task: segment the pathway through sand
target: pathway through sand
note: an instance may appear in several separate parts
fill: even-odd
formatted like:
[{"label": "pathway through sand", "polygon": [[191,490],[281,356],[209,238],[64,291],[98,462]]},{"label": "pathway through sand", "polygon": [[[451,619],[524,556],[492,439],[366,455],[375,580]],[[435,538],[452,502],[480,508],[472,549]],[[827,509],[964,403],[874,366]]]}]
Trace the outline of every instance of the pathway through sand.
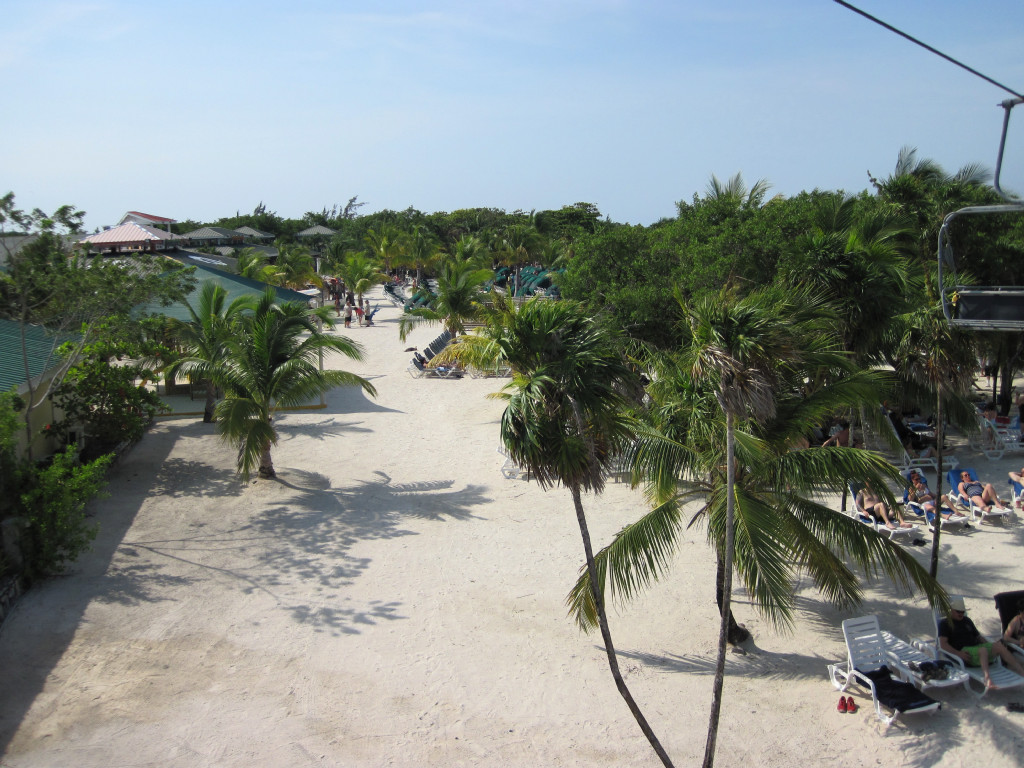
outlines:
[{"label": "pathway through sand", "polygon": [[[582,562],[582,546],[567,492],[501,478],[496,447],[501,402],[485,398],[502,380],[415,380],[406,374],[406,346],[427,344],[438,329],[420,329],[405,344],[397,339],[397,310],[385,307],[375,328],[353,328],[348,334],[368,346],[367,360],[343,366],[372,378],[380,396],[370,401],[354,390],[330,394],[326,410],[281,415],[281,442],[274,454],[281,481],[241,484],[233,473],[233,451],[194,419],[160,422],[113,472],[110,498],[94,506],[102,530],[93,550],[68,574],[27,593],[0,633],[0,761],[4,768],[146,766],[653,766],[658,764],[615,689],[597,635],[581,635],[566,615],[564,599]],[[795,635],[778,634],[761,622],[739,590],[736,613],[753,630],[757,646],[746,656],[731,655],[719,747],[721,766],[1016,764],[1024,739],[1021,721],[1003,706],[1024,693],[997,692],[980,701],[963,692],[942,692],[943,712],[895,727],[884,738],[865,699],[857,715],[840,715],[824,667],[844,654],[839,622],[850,615],[827,608],[805,587]],[[691,765],[702,755],[717,632],[712,557],[699,531],[687,534],[669,579],[629,606],[612,611],[611,623],[627,682],[677,765]],[[989,595],[1021,584],[1021,529],[1015,525],[944,537],[943,572],[951,589],[965,592],[975,621],[988,632],[997,623]],[[929,615],[921,600],[908,600],[883,584],[869,592],[861,613],[877,613],[885,626],[904,635],[926,634]],[[595,543],[599,545],[643,509],[638,494],[612,483],[602,498],[585,498]],[[973,463],[1000,483],[1015,460]]]}]

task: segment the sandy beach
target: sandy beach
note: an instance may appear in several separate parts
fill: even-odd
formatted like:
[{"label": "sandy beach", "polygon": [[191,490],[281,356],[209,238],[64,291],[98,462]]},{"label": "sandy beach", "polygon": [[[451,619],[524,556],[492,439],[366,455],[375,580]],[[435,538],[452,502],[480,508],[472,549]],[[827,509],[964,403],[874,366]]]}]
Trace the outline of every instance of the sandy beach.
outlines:
[{"label": "sandy beach", "polygon": [[[409,377],[407,346],[426,346],[440,328],[422,327],[401,343],[397,331],[398,310],[383,302],[374,328],[335,329],[366,345],[366,360],[335,364],[370,378],[380,394],[374,400],[353,389],[331,392],[325,409],[281,414],[274,458],[280,479],[243,484],[234,473],[234,451],[196,418],[162,420],[113,470],[108,497],[91,507],[101,529],[93,549],[65,574],[29,590],[0,630],[0,764],[3,768],[163,766],[660,766],[614,686],[598,633],[583,635],[567,615],[564,600],[583,562],[583,550],[568,491],[502,478],[497,443],[502,402],[485,397],[503,384],[501,379],[428,380]],[[975,697],[961,689],[939,690],[940,713],[903,720],[886,731],[861,693],[857,714],[839,714],[825,666],[846,657],[840,624],[847,617],[877,613],[884,627],[906,638],[930,635],[932,616],[923,598],[903,595],[885,581],[871,584],[861,609],[834,611],[806,581],[799,590],[797,626],[791,634],[768,627],[737,588],[734,613],[755,635],[747,653],[729,656],[717,762],[724,767],[823,765],[934,766],[1017,766],[1024,751],[1024,715],[1007,711],[1006,703],[1024,700],[1024,688]],[[676,766],[694,765],[703,754],[718,631],[713,558],[702,531],[688,531],[669,577],[636,601],[611,609],[611,627],[627,682]],[[1023,529],[1016,520],[943,536],[941,578],[949,591],[964,594],[974,622],[990,636],[999,630],[992,594],[1024,587]],[[643,498],[624,484],[610,483],[602,496],[584,498],[596,547],[643,511]],[[1024,463],[1022,453],[994,461],[960,450],[961,465],[973,466],[1006,497],[1006,472]],[[930,546],[908,548],[926,564]]]}]

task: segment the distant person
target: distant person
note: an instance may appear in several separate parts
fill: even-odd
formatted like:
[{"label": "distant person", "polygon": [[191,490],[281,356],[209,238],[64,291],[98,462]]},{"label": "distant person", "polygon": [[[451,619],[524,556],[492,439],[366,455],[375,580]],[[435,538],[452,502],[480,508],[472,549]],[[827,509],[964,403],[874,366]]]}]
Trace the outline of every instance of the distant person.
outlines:
[{"label": "distant person", "polygon": [[345,328],[351,328],[351,322],[352,318],[353,308],[351,304],[346,304],[344,310],[344,324]]},{"label": "distant person", "polygon": [[822,443],[822,447],[834,446],[845,447],[850,447],[850,423],[842,420],[839,424],[840,429]]}]

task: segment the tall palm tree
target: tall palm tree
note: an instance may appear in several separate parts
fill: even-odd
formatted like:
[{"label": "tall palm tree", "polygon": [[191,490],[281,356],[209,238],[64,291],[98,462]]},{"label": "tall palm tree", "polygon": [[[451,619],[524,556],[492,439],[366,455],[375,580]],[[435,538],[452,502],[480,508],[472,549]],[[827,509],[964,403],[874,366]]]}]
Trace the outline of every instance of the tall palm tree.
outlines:
[{"label": "tall palm tree", "polygon": [[[951,327],[944,316],[930,280],[926,284],[925,299],[919,309],[900,318],[904,328],[896,358],[896,369],[909,395],[935,401],[936,441],[938,468],[935,495],[937,499],[942,499],[942,474],[944,443],[944,423],[947,419],[967,430],[977,429],[976,408],[968,399],[977,363],[976,349],[973,334]],[[932,578],[937,578],[941,525],[934,525],[929,572]]]},{"label": "tall palm tree", "polygon": [[322,333],[321,323],[332,324],[329,307],[310,308],[300,303],[276,304],[274,290],[269,288],[258,301],[252,314],[243,317],[228,346],[228,356],[221,366],[218,378],[224,384],[226,396],[216,407],[218,430],[223,438],[238,445],[237,467],[244,480],[256,469],[261,477],[276,476],[270,449],[277,441],[277,433],[273,423],[273,414],[280,407],[294,406],[338,386],[359,386],[371,396],[377,393],[370,382],[354,374],[339,370],[322,370],[319,359],[323,351],[336,352],[355,360],[363,359],[361,346],[347,338]]},{"label": "tall palm tree", "polygon": [[482,313],[482,286],[494,276],[492,270],[479,268],[471,261],[461,261],[451,257],[441,265],[436,278],[437,284],[436,297],[430,306],[409,310],[400,318],[399,327],[400,338],[404,341],[412,329],[422,324],[441,323],[453,336],[466,333],[466,323],[478,320]]},{"label": "tall palm tree", "polygon": [[663,764],[672,764],[622,679],[609,629],[581,493],[603,491],[605,474],[631,435],[630,423],[623,414],[626,403],[624,393],[635,383],[635,375],[622,351],[620,334],[600,324],[584,307],[572,302],[540,302],[532,299],[517,309],[507,311],[505,329],[492,346],[497,359],[511,367],[514,376],[501,395],[508,403],[501,421],[501,440],[511,458],[529,471],[544,489],[560,485],[569,489],[583,542],[589,584],[610,668],[617,688]]},{"label": "tall palm tree", "polygon": [[170,334],[183,350],[184,354],[168,368],[167,375],[172,376],[179,371],[204,384],[206,394],[203,423],[213,423],[218,377],[228,354],[228,342],[234,331],[234,326],[242,313],[255,307],[255,299],[250,296],[241,296],[227,304],[228,292],[223,287],[212,282],[202,285],[196,309],[186,302],[190,320],[186,322],[173,318],[168,323]]},{"label": "tall palm tree", "polygon": [[[850,518],[837,514],[816,500],[819,493],[841,489],[850,477],[867,478],[880,488],[899,478],[896,470],[875,454],[849,448],[790,449],[807,431],[837,409],[877,400],[882,387],[875,373],[855,369],[841,350],[820,308],[791,292],[787,296],[768,289],[739,300],[726,293],[686,307],[688,343],[682,352],[660,358],[650,387],[652,428],[640,429],[632,457],[637,476],[643,479],[654,509],[620,532],[596,557],[598,572],[607,578],[612,592],[627,599],[666,572],[683,529],[682,505],[692,499],[703,503],[689,524],[704,521],[710,541],[718,554],[722,616],[705,766],[713,764],[724,671],[724,653],[730,626],[731,562],[766,617],[783,626],[792,622],[796,574],[806,571],[830,600],[846,607],[861,600],[860,582],[847,564],[850,559],[868,574],[883,571],[902,587],[914,582],[933,599],[942,591],[909,554]],[[587,584],[581,576],[569,597],[571,610],[584,628],[596,623]]]}]

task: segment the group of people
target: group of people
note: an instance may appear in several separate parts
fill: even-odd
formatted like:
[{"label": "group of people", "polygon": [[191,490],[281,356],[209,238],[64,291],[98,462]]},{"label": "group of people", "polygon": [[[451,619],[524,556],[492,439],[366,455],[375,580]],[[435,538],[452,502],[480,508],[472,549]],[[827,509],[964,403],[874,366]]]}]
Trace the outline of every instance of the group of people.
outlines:
[{"label": "group of people", "polygon": [[[867,483],[858,491],[855,502],[860,512],[891,529],[911,527],[912,523],[906,523],[900,510],[891,510],[870,483]],[[912,470],[908,477],[907,500],[916,503],[928,514],[938,512],[945,520],[958,513],[953,504],[945,498],[937,499],[928,487],[926,479],[920,471]],[[1009,511],[1010,507],[999,497],[992,484],[972,478],[971,473],[965,470],[960,473],[960,481],[957,486],[957,491],[961,497],[968,499],[976,506]],[[1024,467],[1018,472],[1009,472],[1009,479],[1014,482],[1024,484]]]},{"label": "group of people", "polygon": [[352,289],[347,289],[344,282],[335,278],[331,278],[324,283],[330,299],[334,304],[337,316],[343,316],[345,328],[350,328],[354,315],[360,326],[374,326],[373,317],[376,313],[376,309],[371,311],[369,300],[361,297],[357,299]]}]

